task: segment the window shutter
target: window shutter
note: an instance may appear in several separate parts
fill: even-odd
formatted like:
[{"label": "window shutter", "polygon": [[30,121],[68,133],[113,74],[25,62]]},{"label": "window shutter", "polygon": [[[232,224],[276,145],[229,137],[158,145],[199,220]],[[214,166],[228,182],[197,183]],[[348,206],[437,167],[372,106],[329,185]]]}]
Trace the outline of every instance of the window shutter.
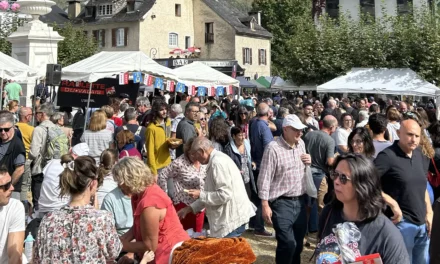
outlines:
[{"label": "window shutter", "polygon": [[249,49],[250,57],[250,65],[252,65],[252,48]]},{"label": "window shutter", "polygon": [[243,56],[243,64],[246,64],[246,49],[244,48],[242,48]]},{"label": "window shutter", "polygon": [[262,52],[261,51],[263,50],[259,49],[258,50],[258,65],[261,65],[262,62],[261,58]]},{"label": "window shutter", "polygon": [[124,46],[127,46],[128,44],[128,27],[124,28]]},{"label": "window shutter", "polygon": [[116,33],[117,29],[112,29],[112,47],[116,47]]},{"label": "window shutter", "polygon": [[102,31],[102,47],[105,47],[105,41],[106,43],[105,35],[106,31],[104,28]]},{"label": "window shutter", "polygon": [[268,50],[264,49],[264,65],[267,65],[267,51]]}]

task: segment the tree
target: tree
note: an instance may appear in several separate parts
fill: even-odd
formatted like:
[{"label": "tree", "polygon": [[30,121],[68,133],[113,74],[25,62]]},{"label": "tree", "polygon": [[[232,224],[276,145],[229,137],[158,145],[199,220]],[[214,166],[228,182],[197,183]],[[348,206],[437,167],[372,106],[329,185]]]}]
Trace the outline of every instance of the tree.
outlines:
[{"label": "tree", "polygon": [[262,10],[262,26],[273,34],[271,54],[272,56],[272,70],[273,74],[282,76],[286,74],[286,63],[290,63],[286,59],[286,54],[290,52],[287,47],[287,43],[299,32],[303,29],[297,25],[306,17],[311,18],[312,2],[309,0],[255,0],[253,4],[253,10]]},{"label": "tree", "polygon": [[96,42],[94,38],[88,38],[84,31],[84,26],[75,27],[68,23],[63,27],[59,27],[56,25],[54,25],[54,29],[59,32],[60,35],[64,37],[64,40],[58,43],[58,63],[62,64],[64,68],[69,65],[77,62],[93,55],[98,51],[98,47]]},{"label": "tree", "polygon": [[7,12],[0,16],[0,51],[8,55],[11,55],[11,44],[8,40],[7,42],[7,37],[17,30],[18,26],[23,25],[24,21],[19,19],[17,13]]},{"label": "tree", "polygon": [[255,0],[229,0],[232,5],[233,5],[239,10],[246,14],[247,13],[252,10],[252,5],[254,1]]}]

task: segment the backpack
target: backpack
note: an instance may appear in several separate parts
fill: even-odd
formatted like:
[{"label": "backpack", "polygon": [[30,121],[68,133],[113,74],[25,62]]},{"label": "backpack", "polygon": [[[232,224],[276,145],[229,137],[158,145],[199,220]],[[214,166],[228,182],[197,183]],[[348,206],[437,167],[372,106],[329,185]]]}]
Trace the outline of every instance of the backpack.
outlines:
[{"label": "backpack", "polygon": [[437,168],[434,158],[432,158],[431,161],[434,167],[435,171],[435,173],[433,173],[428,170],[428,180],[431,185],[434,188],[438,188],[436,187],[440,186],[440,174]]},{"label": "backpack", "polygon": [[[135,148],[138,149],[138,145],[136,144],[141,141],[141,137],[139,136],[142,129],[142,126],[138,126],[138,129],[136,131],[134,135],[135,137]],[[145,143],[142,147],[141,152],[141,154],[143,157],[146,152]],[[127,126],[124,125],[123,128],[123,130],[128,130]]]},{"label": "backpack", "polygon": [[60,159],[62,155],[67,154],[69,151],[69,140],[63,131],[58,127],[50,128],[50,130],[47,126],[47,140],[46,151],[45,156],[46,160],[56,159]]}]

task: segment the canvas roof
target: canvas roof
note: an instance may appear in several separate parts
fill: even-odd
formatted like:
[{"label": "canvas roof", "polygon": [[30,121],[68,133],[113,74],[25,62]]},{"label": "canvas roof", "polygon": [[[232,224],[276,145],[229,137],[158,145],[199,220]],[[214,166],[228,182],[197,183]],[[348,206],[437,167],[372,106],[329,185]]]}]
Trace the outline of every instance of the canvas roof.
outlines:
[{"label": "canvas roof", "polygon": [[38,76],[38,72],[29,66],[16,59],[12,58],[12,57],[0,52],[0,78],[5,79],[11,79],[17,81],[26,80],[30,77],[42,77]]},{"label": "canvas roof", "polygon": [[317,86],[312,84],[307,84],[299,86],[293,82],[288,80],[289,81],[284,81],[280,83],[275,83],[272,87],[273,89],[277,89],[283,91],[315,91],[317,90]]},{"label": "canvas roof", "polygon": [[179,81],[184,83],[187,85],[204,86],[208,87],[223,86],[227,86],[232,85],[238,87],[240,82],[237,80],[223,73],[208,66],[201,62],[194,62],[187,65],[177,68],[173,70],[177,77]]},{"label": "canvas roof", "polygon": [[317,87],[317,91],[321,93],[359,93],[382,94],[403,95],[426,96],[433,97],[439,89],[434,85],[424,80],[415,72],[408,68],[394,68],[390,69],[386,68],[381,68],[377,69],[371,68],[354,68],[343,76],[338,77]]},{"label": "canvas roof", "polygon": [[145,74],[150,74],[159,77],[172,80],[178,80],[172,69],[166,67],[159,64],[142,52],[138,51],[131,51],[109,52],[103,51],[101,52],[62,69],[62,79],[73,81],[81,81],[94,82],[102,78],[110,78],[125,72],[141,72]]}]

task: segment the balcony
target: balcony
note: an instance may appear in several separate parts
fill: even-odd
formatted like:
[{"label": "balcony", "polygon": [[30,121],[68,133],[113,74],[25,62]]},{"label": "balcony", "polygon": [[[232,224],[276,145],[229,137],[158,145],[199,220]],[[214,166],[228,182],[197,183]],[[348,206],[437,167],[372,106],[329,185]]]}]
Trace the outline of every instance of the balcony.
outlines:
[{"label": "balcony", "polygon": [[212,33],[205,33],[205,43],[207,44],[214,43],[214,34]]}]

